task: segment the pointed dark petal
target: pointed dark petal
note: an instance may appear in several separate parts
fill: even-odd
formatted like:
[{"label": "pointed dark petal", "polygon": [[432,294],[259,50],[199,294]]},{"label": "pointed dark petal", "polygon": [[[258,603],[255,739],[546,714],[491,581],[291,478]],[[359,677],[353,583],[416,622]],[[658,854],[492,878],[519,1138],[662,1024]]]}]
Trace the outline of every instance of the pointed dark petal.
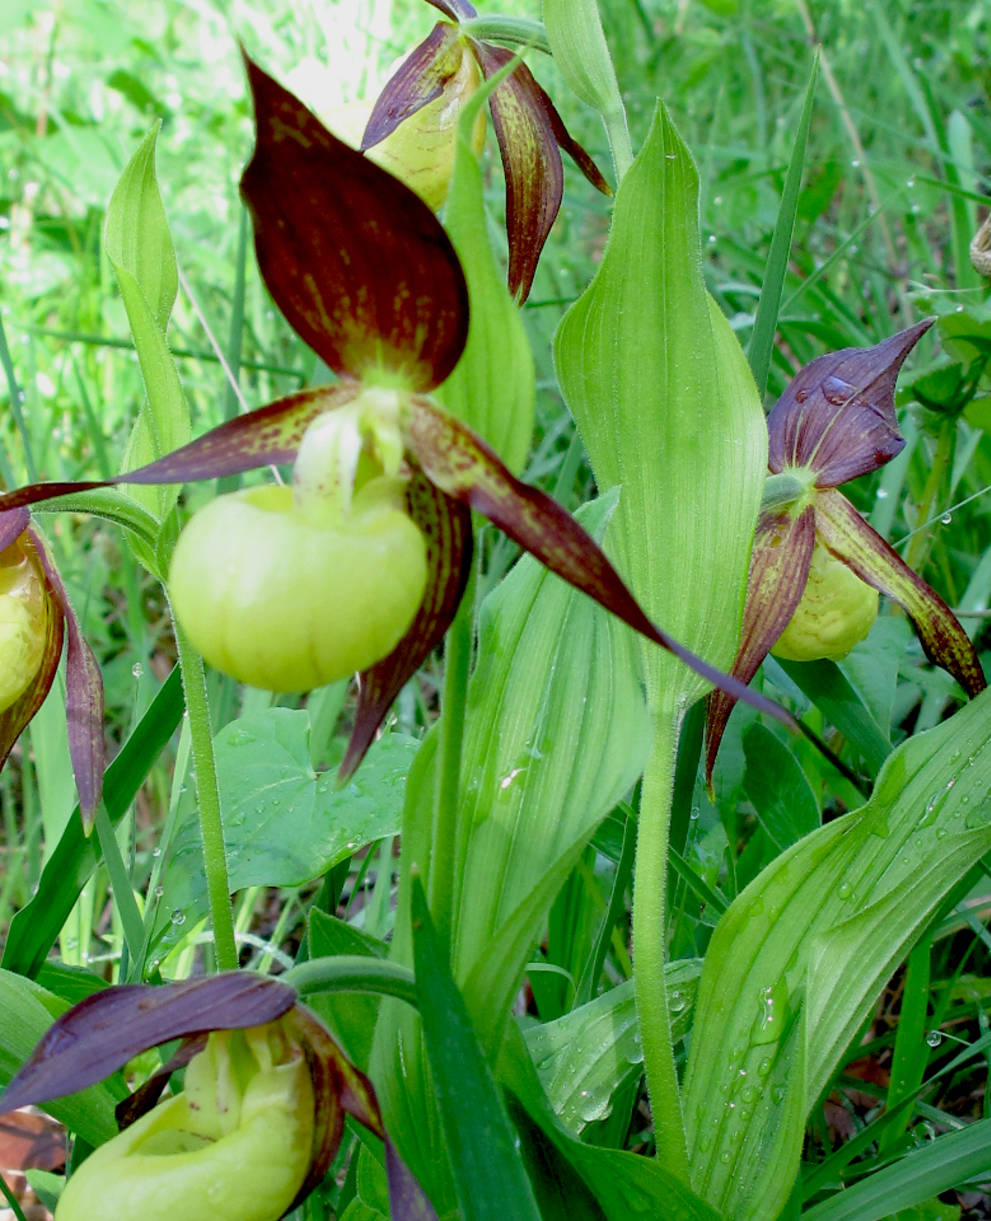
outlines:
[{"label": "pointed dark petal", "polygon": [[33,681],[17,700],[0,714],[0,768],[4,765],[15,743],[43,703],[51,687],[61,656],[64,633],[64,617],[61,604],[51,583],[42,560],[44,552],[39,535],[32,529],[28,529],[12,544],[21,547],[45,584],[48,618],[44,648],[40,665]]},{"label": "pointed dark petal", "polygon": [[910,350],[936,319],[927,319],[869,349],[851,348],[823,355],[801,369],[769,415],[769,468],[777,473],[791,466],[809,467],[817,473],[817,487],[833,487],[882,466],[904,448],[904,439],[898,434],[893,391],[898,373]]},{"label": "pointed dark petal", "polygon": [[339,1147],[344,1126],[345,1114],[349,1114],[379,1136],[385,1136],[381,1113],[370,1081],[349,1061],[317,1017],[303,1005],[297,1003],[287,1021],[299,1042],[307,1048],[307,1059],[313,1084],[316,1106],[313,1155],[308,1173],[294,1201],[293,1207],[304,1199],[322,1181]]},{"label": "pointed dark petal", "polygon": [[[807,584],[815,538],[813,508],[809,506],[797,517],[792,517],[786,510],[762,514],[758,523],[751,555],[739,647],[731,672],[740,681],[748,684],[793,615]],[[708,696],[706,712],[706,784],[710,784],[720,742],[736,699],[717,688]]]},{"label": "pointed dark petal", "polygon": [[101,799],[105,764],[105,749],[103,728],[104,704],[102,675],[95,655],[83,636],[60,575],[42,539],[32,533],[46,577],[65,618],[67,637],[66,664],[66,712],[69,752],[80,801],[80,810],[84,829],[88,835]]},{"label": "pointed dark petal", "polygon": [[976,696],[987,684],[974,647],[951,610],[933,589],[903,561],[884,539],[873,530],[841,493],[833,489],[820,493],[816,500],[816,530],[824,544],[863,580],[899,603],[912,619],[926,654],[932,662],[949,672],[970,696]]},{"label": "pointed dark petal", "polygon": [[30,512],[25,507],[16,510],[0,513],[0,551],[4,550],[13,543],[26,530],[30,523]]},{"label": "pointed dark petal", "polygon": [[[521,62],[490,96],[490,110],[504,168],[506,184],[506,220],[509,254],[508,281],[510,290],[522,304],[529,294],[539,257],[560,206],[563,192],[563,169],[556,136],[540,98],[542,92],[527,67]],[[511,51],[476,41],[475,46],[484,75],[489,78],[515,57]]]},{"label": "pointed dark petal", "polygon": [[59,496],[117,484],[165,484],[201,480],[239,473],[272,463],[282,463],[292,459],[310,422],[319,415],[351,401],[359,393],[357,384],[349,380],[334,386],[326,386],[287,397],[228,421],[182,447],[145,466],[104,481],[56,482],[34,484],[0,495],[0,510],[53,499]]},{"label": "pointed dark petal", "polygon": [[383,140],[402,122],[442,94],[444,85],[458,65],[461,53],[456,53],[453,71],[447,51],[462,37],[456,27],[444,22],[436,23],[430,34],[406,59],[387,82],[376,102],[367,123],[361,145],[362,152]]},{"label": "pointed dark petal", "polygon": [[466,0],[426,0],[433,6],[454,21],[468,20],[477,16],[477,10]]},{"label": "pointed dark petal", "polygon": [[390,1215],[393,1221],[437,1221],[437,1215],[415,1177],[402,1160],[392,1141],[386,1133],[385,1141],[386,1169],[389,1193]]},{"label": "pointed dark petal", "polygon": [[437,486],[482,514],[558,576],[577,588],[650,640],[673,653],[706,680],[792,727],[796,722],[784,709],[712,666],[651,622],[597,544],[561,506],[546,494],[514,478],[495,453],[467,427],[423,397],[413,397],[408,427],[409,445],[427,475]]},{"label": "pointed dark petal", "polygon": [[558,145],[570,156],[589,183],[603,194],[611,196],[613,190],[591,157],[579,143],[571,137],[549,96],[535,81],[539,102],[545,114]]},{"label": "pointed dark petal", "polygon": [[338,774],[340,780],[347,780],[358,767],[391,705],[405,684],[443,638],[458,608],[469,578],[472,552],[472,530],[470,510],[434,486],[420,471],[416,471],[407,486],[407,509],[427,541],[428,582],[423,601],[410,628],[391,653],[359,676],[359,699],[354,728]]},{"label": "pointed dark petal", "polygon": [[432,211],[407,187],[331,134],[302,103],[246,58],[255,105],[258,143],[241,180],[241,191],[252,214],[259,267],[270,293],[292,327],[335,372],[358,377],[378,369],[399,377],[411,389],[430,389],[441,383],[455,367],[467,340],[468,302],[464,277],[450,241]]},{"label": "pointed dark petal", "polygon": [[56,1020],[0,1097],[0,1112],[70,1094],[100,1081],[142,1051],[177,1038],[207,1030],[240,1028],[269,1022],[290,1010],[296,998],[295,990],[277,980],[242,970],[210,977],[159,986],[127,985],[110,988],[86,998]]}]

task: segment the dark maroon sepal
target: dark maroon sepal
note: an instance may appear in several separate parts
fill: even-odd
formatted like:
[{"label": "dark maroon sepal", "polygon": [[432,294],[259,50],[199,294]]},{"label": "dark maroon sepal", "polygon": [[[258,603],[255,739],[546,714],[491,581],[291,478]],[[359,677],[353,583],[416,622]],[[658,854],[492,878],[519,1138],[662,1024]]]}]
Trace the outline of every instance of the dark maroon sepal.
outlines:
[{"label": "dark maroon sepal", "polygon": [[255,107],[257,139],[254,153],[242,176],[241,191],[252,215],[259,268],[270,293],[294,330],[333,370],[342,375],[362,376],[380,370],[413,390],[428,390],[443,382],[456,365],[466,344],[469,302],[464,277],[450,241],[429,207],[401,182],[332,135],[302,103],[245,56]]},{"label": "dark maroon sepal", "polygon": [[423,601],[408,631],[389,655],[360,674],[357,715],[348,746],[337,777],[343,782],[355,772],[389,709],[402,688],[443,638],[460,604],[470,573],[472,550],[472,529],[470,509],[437,488],[419,471],[415,471],[406,488],[407,511],[424,536],[427,547],[428,582]]},{"label": "dark maroon sepal", "polygon": [[440,96],[451,74],[447,68],[445,51],[461,37],[457,28],[445,22],[438,22],[428,36],[403,62],[386,84],[375,103],[364,132],[361,147],[364,152],[384,139],[406,119]]},{"label": "dark maroon sepal", "polygon": [[296,1001],[295,990],[275,979],[239,970],[211,977],[157,986],[125,984],[91,995],[71,1008],[51,1025],[29,1058],[0,1097],[0,1113],[70,1094],[99,1082],[143,1051],[174,1039],[209,1030],[242,1028],[270,1022],[286,1013]]},{"label": "dark maroon sepal", "polygon": [[[751,554],[739,647],[730,673],[742,683],[749,684],[763,661],[788,624],[804,592],[808,579],[815,538],[813,507],[808,506],[795,518],[786,510],[762,514],[758,524]],[[722,736],[736,700],[729,693],[717,688],[707,697],[705,779],[709,787]]]},{"label": "dark maroon sepal", "polygon": [[911,349],[936,319],[927,319],[869,349],[849,348],[821,356],[799,371],[768,417],[770,471],[779,472],[792,467],[807,467],[814,471],[818,488],[834,487],[884,465],[904,447],[895,416],[894,391],[898,372]]},{"label": "dark maroon sepal", "polygon": [[468,20],[477,17],[477,10],[466,0],[426,0],[433,6],[453,21]]}]

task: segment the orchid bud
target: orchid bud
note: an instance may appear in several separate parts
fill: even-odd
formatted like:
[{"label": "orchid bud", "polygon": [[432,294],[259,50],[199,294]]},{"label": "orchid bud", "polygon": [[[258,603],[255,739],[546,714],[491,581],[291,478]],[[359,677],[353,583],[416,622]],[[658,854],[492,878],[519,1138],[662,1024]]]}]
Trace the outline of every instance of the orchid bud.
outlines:
[{"label": "orchid bud", "polygon": [[878,593],[817,540],[813,550],[808,580],[804,593],[787,626],[771,650],[772,654],[787,660],[806,661],[820,659],[841,660],[858,643],[867,637],[878,613]]},{"label": "orchid bud", "polygon": [[48,628],[48,603],[44,577],[33,551],[27,551],[30,544],[23,534],[0,553],[0,713],[12,706],[27,689],[37,675],[43,661]]},{"label": "orchid bud", "polygon": [[96,1217],[139,1218],[145,1221],[277,1221],[292,1205],[309,1172],[314,1150],[315,1098],[305,1049],[288,1034],[290,1027],[282,1019],[262,1026],[211,1032],[205,1049],[187,1067],[184,1092],[159,1105],[92,1154],[70,1178],[56,1210],[57,1221],[91,1221]]}]

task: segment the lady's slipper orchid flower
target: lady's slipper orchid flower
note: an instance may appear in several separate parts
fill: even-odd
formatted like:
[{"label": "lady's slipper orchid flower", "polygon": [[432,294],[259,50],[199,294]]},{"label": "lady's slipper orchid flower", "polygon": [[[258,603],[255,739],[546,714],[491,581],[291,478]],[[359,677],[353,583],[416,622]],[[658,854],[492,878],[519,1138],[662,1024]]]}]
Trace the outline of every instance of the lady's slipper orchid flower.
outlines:
[{"label": "lady's slipper orchid flower", "polygon": [[[930,318],[868,349],[846,349],[821,356],[800,371],[769,415],[769,469],[773,475],[791,476],[797,493],[785,503],[764,509],[759,520],[751,558],[740,644],[731,673],[748,683],[769,652],[800,660],[843,657],[868,631],[876,613],[877,591],[895,599],[910,616],[929,659],[949,672],[972,697],[985,688],[986,681],[972,643],[946,603],[874,531],[836,487],[880,467],[900,452],[905,443],[897,430],[893,390],[899,369],[913,346],[934,321]],[[706,774],[709,781],[734,698],[723,689],[708,696]]]},{"label": "lady's slipper orchid flower", "polygon": [[101,798],[104,764],[102,679],[97,661],[82,635],[66,591],[44,540],[30,524],[30,513],[24,507],[0,513],[0,767],[5,762],[20,735],[38,711],[52,686],[66,637],[66,707],[69,751],[78,789],[84,825],[89,826]]},{"label": "lady's slipper orchid flower", "polygon": [[[611,193],[609,186],[585,150],[571,138],[551,100],[522,62],[496,88],[488,102],[504,168],[506,184],[506,219],[509,254],[508,288],[522,303],[529,294],[540,253],[559,210],[563,193],[563,168],[559,148],[564,148],[590,183],[605,194]],[[440,21],[389,79],[368,120],[361,146],[364,151],[373,149],[423,108],[435,104],[466,73],[466,62],[473,61],[487,80],[513,59],[511,51],[472,37],[459,23],[472,21],[478,15],[468,0],[427,0],[458,25]]]},{"label": "lady's slipper orchid flower", "polygon": [[[332,135],[296,98],[248,60],[256,113],[257,147],[242,179],[242,192],[252,213],[259,266],[269,291],[293,328],[340,378],[336,384],[301,392],[234,419],[145,467],[114,477],[109,483],[163,483],[212,478],[295,459],[294,492],[236,505],[236,510],[267,510],[291,517],[285,536],[265,530],[256,539],[283,537],[315,567],[321,544],[298,536],[308,528],[338,532],[326,541],[329,568],[339,554],[340,538],[366,510],[366,492],[403,511],[421,537],[425,562],[421,594],[412,563],[402,586],[417,593],[394,645],[386,641],[388,624],[375,626],[382,652],[359,660],[359,701],[354,731],[340,771],[343,778],[354,772],[394,698],[448,630],[467,583],[472,549],[471,509],[480,512],[553,571],[720,687],[790,724],[794,722],[775,704],[703,661],[650,621],[605,556],[579,524],[548,495],[517,480],[485,442],[427,396],[453,371],[465,346],[468,327],[467,287],[457,256],[437,218],[410,189]],[[294,650],[320,654],[322,620],[333,626],[349,605],[351,576],[343,567],[332,584],[314,579],[305,613],[269,599],[266,586],[282,557],[255,555],[258,582],[246,584],[244,596],[261,616],[283,605]],[[224,531],[215,534],[216,564],[185,567],[182,538],[176,550],[179,592],[215,580],[222,599],[227,583]],[[1,510],[104,484],[35,484],[0,497]],[[388,616],[394,632],[402,607]],[[219,654],[231,644],[220,631]],[[319,614],[321,597],[329,607],[326,617]]]},{"label": "lady's slipper orchid flower", "polygon": [[[313,1013],[297,1002],[295,990],[286,983],[245,972],[234,972],[163,986],[126,985],[92,995],[56,1020],[0,1098],[0,1112],[50,1100],[95,1084],[144,1050],[178,1038],[185,1040],[166,1066],[116,1108],[122,1132],[98,1148],[71,1176],[56,1208],[56,1221],[88,1221],[99,1216],[155,1221],[275,1221],[297,1206],[323,1179],[341,1143],[347,1114],[386,1141],[390,1190],[418,1198],[423,1218],[434,1216],[424,1196],[388,1139],[371,1083],[347,1059]],[[186,1067],[183,1091],[155,1105],[174,1071]]]}]

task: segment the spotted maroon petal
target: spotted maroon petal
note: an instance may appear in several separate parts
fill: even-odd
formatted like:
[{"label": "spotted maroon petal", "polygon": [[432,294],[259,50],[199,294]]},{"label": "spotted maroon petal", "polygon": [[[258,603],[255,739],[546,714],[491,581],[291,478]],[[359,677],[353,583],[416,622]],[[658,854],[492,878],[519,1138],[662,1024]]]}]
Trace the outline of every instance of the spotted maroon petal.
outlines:
[{"label": "spotted maroon petal", "polygon": [[647,616],[598,545],[579,524],[547,494],[516,479],[489,446],[469,428],[425,398],[413,396],[408,427],[409,446],[429,479],[437,486],[490,519],[495,525],[552,571],[653,642],[670,651],[708,681],[795,729],[797,723],[782,707],[755,692],[735,678],[709,664],[656,625]]},{"label": "spotted maroon petal", "polygon": [[[539,257],[560,207],[563,191],[563,169],[558,145],[563,146],[592,184],[609,194],[609,187],[590,158],[570,136],[552,103],[524,63],[519,63],[507,78],[498,85],[488,101],[505,173],[506,187],[506,218],[509,252],[509,290],[523,303],[529,294]],[[490,78],[515,58],[512,51],[476,41],[472,42],[485,78]]]},{"label": "spotted maroon petal", "polygon": [[[452,49],[462,36],[456,27],[444,22],[436,24],[426,39],[407,57],[385,85],[374,106],[363,135],[361,150],[365,151],[383,140],[405,120],[441,95],[445,85],[453,73],[447,52]],[[461,56],[457,51],[453,71],[457,71]]]},{"label": "spotted maroon petal", "polygon": [[240,473],[265,465],[283,463],[293,459],[310,422],[319,415],[349,403],[359,392],[358,383],[347,379],[335,386],[326,386],[292,395],[225,422],[202,436],[143,467],[101,481],[48,482],[29,485],[0,495],[0,512],[82,491],[120,484],[161,484],[189,482]]},{"label": "spotted maroon petal", "polygon": [[437,488],[419,471],[415,471],[406,488],[407,511],[426,539],[428,580],[423,600],[411,626],[390,654],[359,675],[359,700],[354,728],[338,774],[341,781],[348,779],[358,767],[391,705],[405,684],[444,637],[461,601],[469,577],[472,551],[472,530],[470,509]]},{"label": "spotted maroon petal", "polygon": [[[813,507],[808,505],[798,516],[792,516],[786,509],[762,514],[757,527],[750,562],[739,647],[730,673],[744,684],[748,684],[790,620],[804,592],[808,579],[815,539]],[[724,690],[716,689],[708,695],[706,711],[706,783],[711,786],[711,778],[722,736],[736,700]]]},{"label": "spotted maroon petal", "polygon": [[244,1028],[275,1020],[291,1008],[297,996],[293,988],[277,980],[244,970],[159,986],[123,985],[93,994],[69,1009],[54,1022],[0,1098],[0,1113],[70,1094],[100,1081],[143,1051],[171,1040],[207,1030]]},{"label": "spotted maroon petal", "polygon": [[259,268],[270,293],[294,330],[336,373],[359,377],[379,371],[415,390],[430,390],[445,380],[461,356],[467,337],[468,301],[464,277],[450,241],[429,207],[401,182],[331,134],[302,103],[245,56],[255,106],[256,148],[241,180],[241,191],[252,215]]},{"label": "spotted maroon petal", "polygon": [[95,655],[83,636],[78,621],[59,573],[41,537],[32,531],[32,537],[38,549],[38,555],[54,598],[57,602],[65,619],[67,640],[66,659],[66,713],[69,753],[80,801],[80,809],[84,830],[89,832],[101,800],[105,765],[105,749],[103,728],[104,698],[102,675]]},{"label": "spotted maroon petal", "polygon": [[950,673],[970,696],[978,695],[987,685],[976,651],[965,631],[948,606],[926,582],[910,568],[880,535],[876,533],[839,491],[831,489],[818,494],[815,507],[816,530],[824,544],[863,580],[901,605],[911,618],[926,654],[932,662]]},{"label": "spotted maroon petal", "polygon": [[812,361],[797,374],[768,417],[770,471],[779,472],[791,467],[807,467],[815,471],[817,488],[834,487],[880,467],[900,452],[905,442],[898,432],[893,393],[898,373],[910,350],[936,319],[927,319],[869,349],[850,348],[826,354]]}]

